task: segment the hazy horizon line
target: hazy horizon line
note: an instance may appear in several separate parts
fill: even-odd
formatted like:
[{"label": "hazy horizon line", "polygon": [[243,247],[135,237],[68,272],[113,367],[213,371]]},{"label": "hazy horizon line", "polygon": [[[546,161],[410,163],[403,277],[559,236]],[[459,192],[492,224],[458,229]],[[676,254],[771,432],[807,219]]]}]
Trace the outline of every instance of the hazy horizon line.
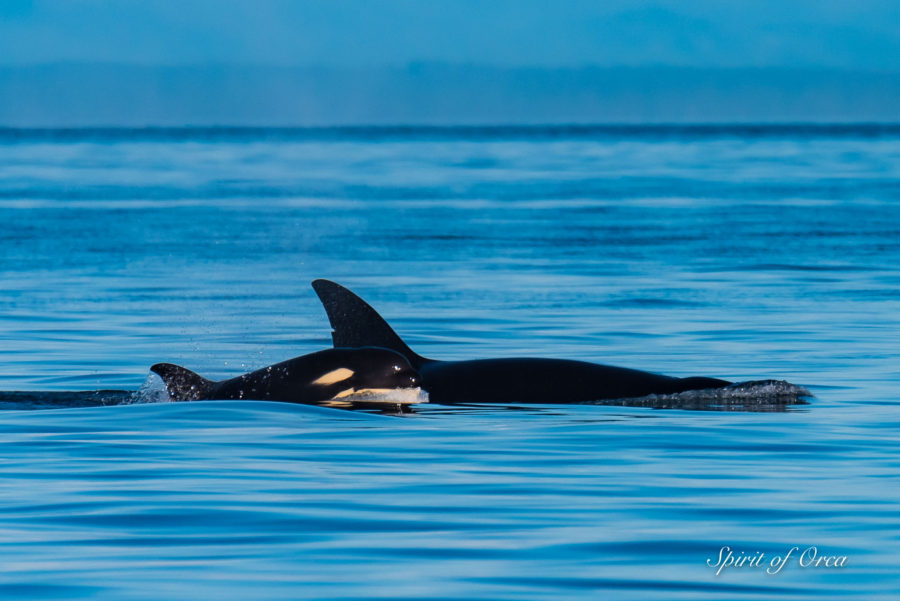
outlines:
[{"label": "hazy horizon line", "polygon": [[681,132],[697,135],[717,136],[734,134],[763,136],[788,134],[815,137],[824,135],[831,136],[900,136],[900,121],[875,122],[871,121],[847,122],[808,121],[804,122],[749,122],[733,121],[682,123],[675,122],[537,123],[430,124],[401,123],[389,124],[282,125],[264,126],[233,124],[203,125],[150,125],[138,126],[116,125],[82,126],[13,126],[0,124],[0,141],[12,138],[24,139],[35,138],[117,138],[138,136],[155,137],[168,137],[180,134],[187,138],[222,137],[253,137],[257,135],[271,135],[277,138],[307,138],[328,137],[330,133],[340,137],[414,137],[420,135],[459,137],[508,137],[544,135],[556,137],[585,137],[609,135],[621,136],[659,133],[676,135]]},{"label": "hazy horizon line", "polygon": [[171,63],[153,62],[64,60],[23,63],[5,63],[0,60],[0,69],[15,70],[55,67],[100,67],[158,69],[221,69],[225,68],[281,70],[344,71],[394,70],[406,70],[420,68],[432,68],[519,71],[642,70],[676,70],[713,72],[736,71],[790,71],[867,74],[878,75],[900,75],[900,69],[815,65],[761,65],[745,64],[708,66],[670,63],[616,64],[607,64],[587,62],[578,64],[544,65],[516,65],[493,62],[418,60],[399,63],[345,64],[306,63],[277,64],[279,63],[223,61]]},{"label": "hazy horizon line", "polygon": [[220,65],[177,66],[71,62],[29,66],[0,66],[0,124],[16,127],[209,127],[221,124],[254,127],[390,126],[395,124],[449,126],[572,124],[807,123],[900,123],[900,72],[861,71],[826,67],[684,67],[662,66],[622,67],[500,67],[437,62],[412,62],[403,67],[377,68],[319,66],[299,67]]}]

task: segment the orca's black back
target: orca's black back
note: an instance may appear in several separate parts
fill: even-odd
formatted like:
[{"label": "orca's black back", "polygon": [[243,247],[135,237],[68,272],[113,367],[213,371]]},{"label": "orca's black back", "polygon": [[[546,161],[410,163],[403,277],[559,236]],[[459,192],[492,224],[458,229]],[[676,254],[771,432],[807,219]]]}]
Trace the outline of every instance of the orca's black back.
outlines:
[{"label": "orca's black back", "polygon": [[634,398],[655,394],[669,394],[697,388],[716,388],[728,385],[725,381],[709,378],[683,379],[642,371],[570,360],[529,358],[505,358],[465,361],[431,362],[422,367],[423,388],[428,391],[431,402],[442,403],[572,403],[624,398]]}]

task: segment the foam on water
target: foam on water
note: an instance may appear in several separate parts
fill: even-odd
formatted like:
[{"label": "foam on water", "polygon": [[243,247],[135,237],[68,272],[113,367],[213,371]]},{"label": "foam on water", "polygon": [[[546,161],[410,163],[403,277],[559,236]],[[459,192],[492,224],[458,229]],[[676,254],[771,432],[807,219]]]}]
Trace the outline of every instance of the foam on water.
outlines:
[{"label": "foam on water", "polygon": [[146,378],[141,387],[128,397],[123,404],[148,403],[162,403],[173,402],[170,397],[163,381],[158,375],[151,373]]}]

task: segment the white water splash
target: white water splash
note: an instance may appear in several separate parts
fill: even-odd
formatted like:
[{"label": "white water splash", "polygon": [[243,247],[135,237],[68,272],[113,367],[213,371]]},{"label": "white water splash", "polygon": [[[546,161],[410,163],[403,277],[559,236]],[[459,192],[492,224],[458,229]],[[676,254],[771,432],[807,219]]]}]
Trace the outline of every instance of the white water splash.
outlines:
[{"label": "white water splash", "polygon": [[147,377],[138,390],[134,391],[127,400],[119,404],[129,404],[164,403],[172,402],[161,378],[155,374],[150,373]]}]

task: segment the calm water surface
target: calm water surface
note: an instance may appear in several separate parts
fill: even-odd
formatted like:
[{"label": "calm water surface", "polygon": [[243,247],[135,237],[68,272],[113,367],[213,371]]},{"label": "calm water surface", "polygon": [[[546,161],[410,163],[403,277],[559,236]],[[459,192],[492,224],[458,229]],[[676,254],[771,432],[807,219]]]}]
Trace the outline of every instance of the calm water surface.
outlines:
[{"label": "calm water surface", "polygon": [[[12,599],[585,599],[894,599],[900,591],[900,413],[900,131],[896,128],[762,128],[29,131],[0,130],[0,417],[0,597]],[[727,412],[604,406],[428,407],[404,417],[258,402],[166,403],[147,367],[158,361],[178,362],[211,377],[225,377],[330,345],[328,322],[308,282],[329,277],[361,293],[422,354],[446,359],[530,355],[583,359],[679,375],[705,375],[737,380],[780,378],[808,387],[817,398],[776,412]],[[766,558],[760,567],[713,568],[722,547]],[[820,555],[847,557],[844,567],[800,567],[799,554],[813,545]],[[767,575],[768,561],[798,546],[781,572]],[[73,392],[144,387],[138,396]]]}]

